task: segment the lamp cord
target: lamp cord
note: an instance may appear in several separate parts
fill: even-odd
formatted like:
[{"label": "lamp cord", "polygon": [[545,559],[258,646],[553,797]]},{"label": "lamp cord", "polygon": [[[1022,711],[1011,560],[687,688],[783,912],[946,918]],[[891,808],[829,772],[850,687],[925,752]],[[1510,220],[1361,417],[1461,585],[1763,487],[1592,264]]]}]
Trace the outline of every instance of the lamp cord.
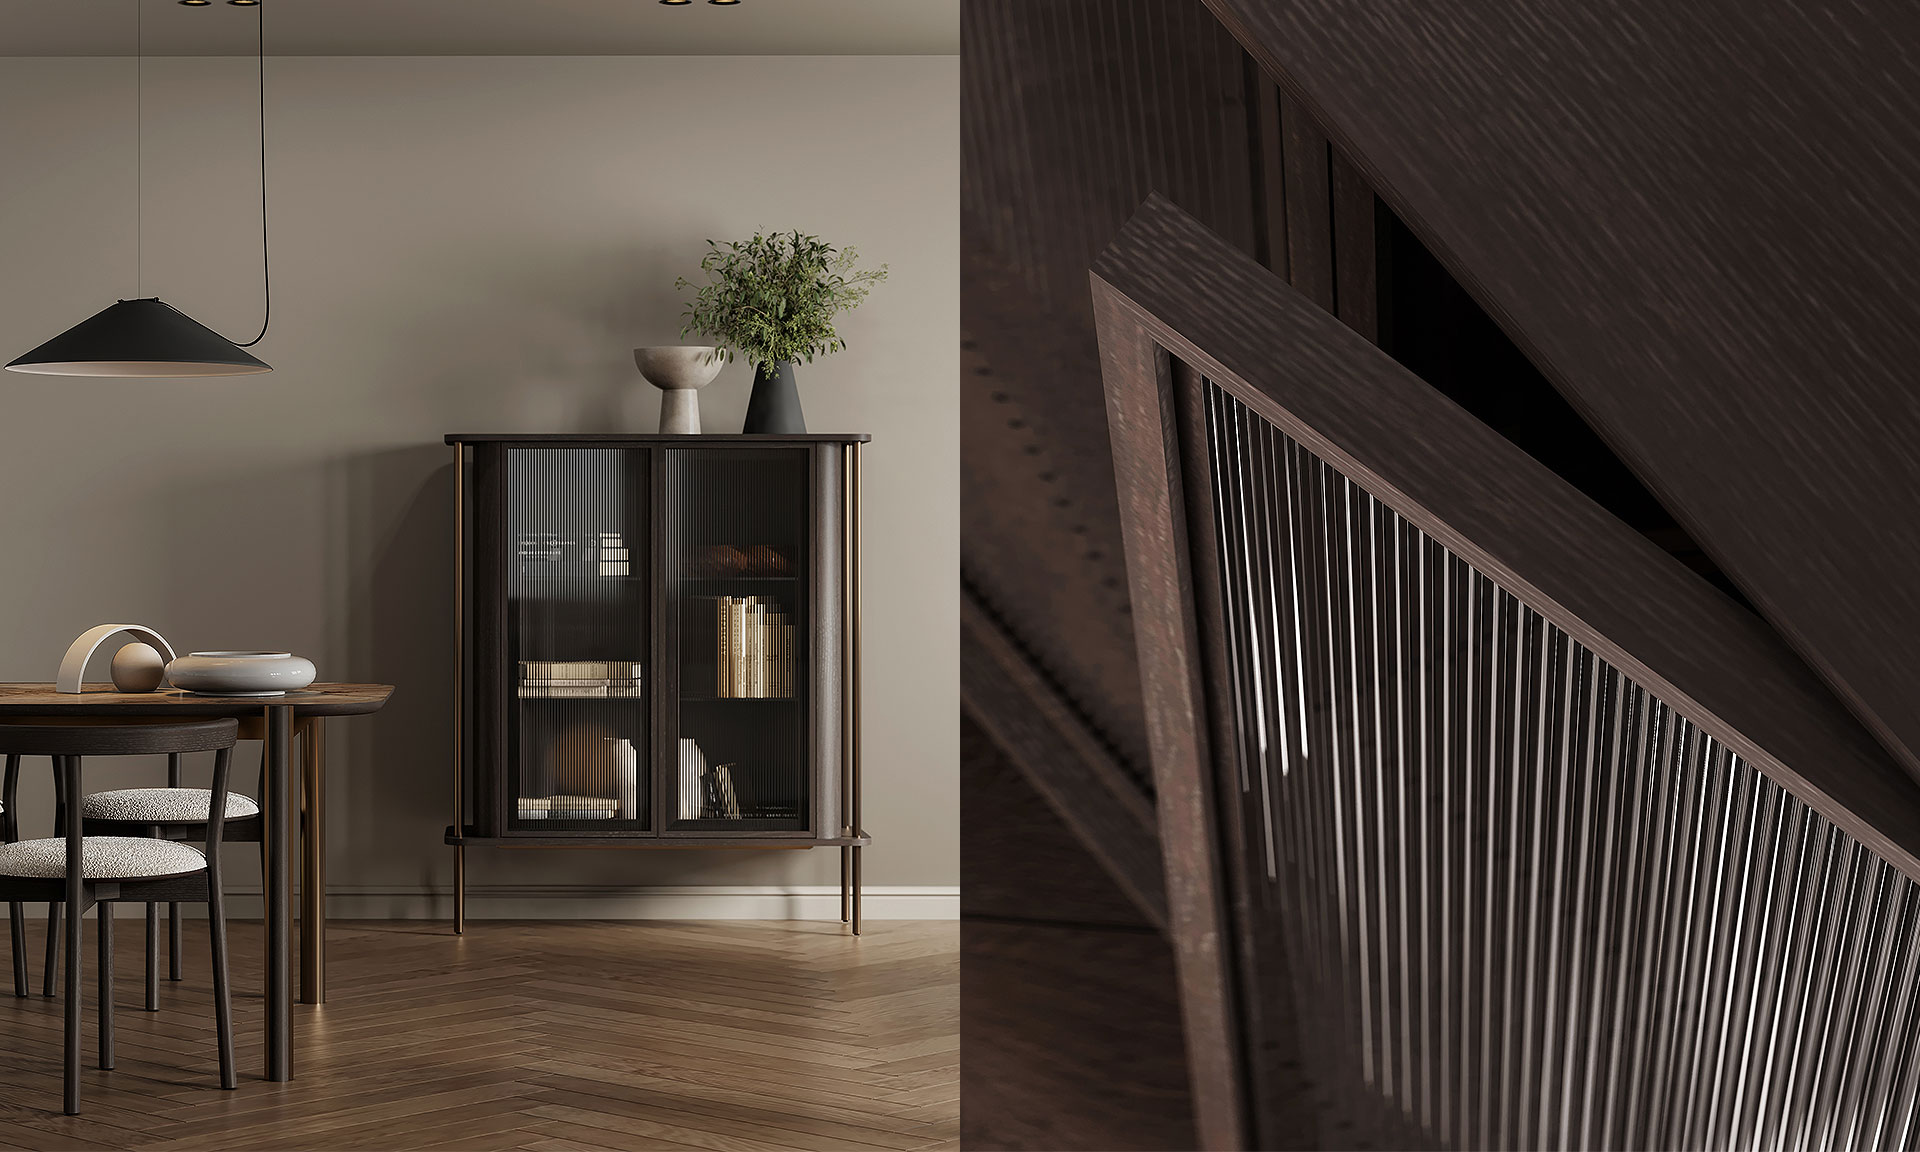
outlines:
[{"label": "lamp cord", "polygon": [[263,323],[258,335],[246,343],[237,345],[242,348],[256,346],[267,333],[271,319],[271,280],[267,214],[268,208],[265,133],[264,66],[264,10],[267,4],[262,2],[254,5],[257,19],[258,114],[258,134],[262,239],[263,295]]}]

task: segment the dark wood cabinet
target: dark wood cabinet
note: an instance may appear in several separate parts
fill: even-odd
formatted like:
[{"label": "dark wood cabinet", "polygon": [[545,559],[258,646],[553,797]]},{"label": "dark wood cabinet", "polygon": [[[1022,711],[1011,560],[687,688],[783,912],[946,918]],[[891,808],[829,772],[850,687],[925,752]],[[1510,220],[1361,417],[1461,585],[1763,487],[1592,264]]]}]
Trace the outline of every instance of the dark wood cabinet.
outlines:
[{"label": "dark wood cabinet", "polygon": [[839,847],[842,852],[842,917],[858,926],[859,848],[868,842],[859,822],[858,703],[860,455],[866,436],[449,436],[457,455],[456,613],[459,635],[456,773],[456,919],[464,923],[464,851],[472,846]]}]

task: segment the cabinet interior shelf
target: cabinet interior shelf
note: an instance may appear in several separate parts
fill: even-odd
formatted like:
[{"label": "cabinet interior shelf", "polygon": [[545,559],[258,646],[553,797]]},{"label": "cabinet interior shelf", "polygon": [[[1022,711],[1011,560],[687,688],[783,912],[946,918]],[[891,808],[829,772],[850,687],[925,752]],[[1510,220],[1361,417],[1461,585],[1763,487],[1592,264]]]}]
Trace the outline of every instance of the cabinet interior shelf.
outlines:
[{"label": "cabinet interior shelf", "polygon": [[779,703],[795,703],[800,699],[796,696],[770,697],[739,697],[704,695],[689,695],[682,693],[681,700],[682,704],[726,702]]},{"label": "cabinet interior shelf", "polygon": [[[677,833],[643,837],[610,829],[599,834],[597,838],[614,842],[604,846],[647,848],[677,847],[720,848],[768,848],[863,847],[871,844],[871,837],[863,832],[855,836],[758,835],[729,832],[702,835]],[[568,835],[544,836],[533,835],[487,836],[468,828],[464,834],[447,825],[444,840],[448,846],[567,847],[596,839],[595,832],[585,832]]]}]

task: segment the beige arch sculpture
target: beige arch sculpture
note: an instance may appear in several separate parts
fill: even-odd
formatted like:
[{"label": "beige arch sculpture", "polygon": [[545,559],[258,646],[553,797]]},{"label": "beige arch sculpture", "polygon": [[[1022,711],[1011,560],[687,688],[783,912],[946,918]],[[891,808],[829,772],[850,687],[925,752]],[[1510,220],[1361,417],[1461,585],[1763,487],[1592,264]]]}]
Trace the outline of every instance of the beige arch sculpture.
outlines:
[{"label": "beige arch sculpture", "polygon": [[123,632],[155,647],[169,665],[175,658],[175,653],[166,640],[156,631],[137,624],[103,624],[90,629],[75,640],[68,650],[61,664],[55,689],[61,693],[79,694],[83,689],[83,679],[86,666],[95,650],[110,636]]}]

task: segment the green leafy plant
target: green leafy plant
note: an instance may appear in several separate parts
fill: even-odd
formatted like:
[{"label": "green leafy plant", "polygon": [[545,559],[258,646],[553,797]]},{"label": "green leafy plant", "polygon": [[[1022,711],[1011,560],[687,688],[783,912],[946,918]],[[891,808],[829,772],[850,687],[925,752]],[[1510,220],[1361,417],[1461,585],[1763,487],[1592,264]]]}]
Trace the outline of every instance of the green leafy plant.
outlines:
[{"label": "green leafy plant", "polygon": [[710,282],[698,285],[684,276],[676,280],[676,288],[698,288],[683,314],[682,337],[696,333],[721,343],[719,355],[730,361],[736,348],[756,369],[788,362],[806,362],[844,349],[845,344],[832,325],[836,315],[854,308],[867,297],[872,284],[885,280],[888,266],[855,271],[856,249],[837,249],[813,236],[796,232],[757,235],[743,242],[712,242],[700,266]]}]

